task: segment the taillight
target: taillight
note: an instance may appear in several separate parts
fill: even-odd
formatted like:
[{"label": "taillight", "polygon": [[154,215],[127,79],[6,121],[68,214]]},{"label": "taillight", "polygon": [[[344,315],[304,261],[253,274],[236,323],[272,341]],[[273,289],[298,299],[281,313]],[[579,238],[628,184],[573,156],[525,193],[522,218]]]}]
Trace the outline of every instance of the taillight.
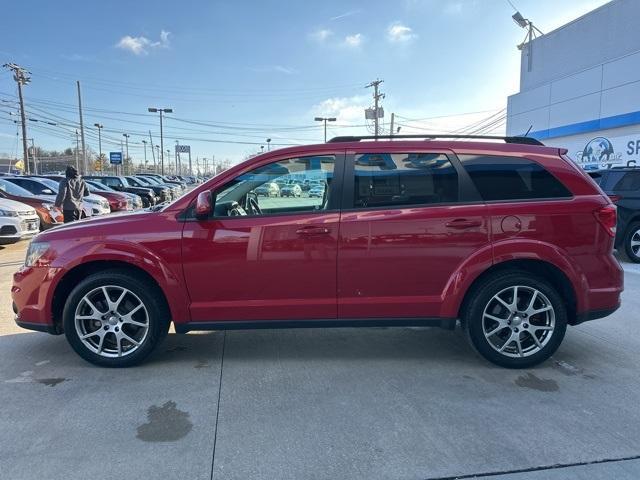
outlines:
[{"label": "taillight", "polygon": [[619,195],[615,195],[611,194],[613,195],[608,195],[608,196],[611,201],[611,202],[615,204],[623,198]]},{"label": "taillight", "polygon": [[614,205],[607,205],[599,209],[594,212],[594,215],[600,224],[604,227],[606,231],[611,237],[615,237],[616,232],[617,214],[617,207]]}]

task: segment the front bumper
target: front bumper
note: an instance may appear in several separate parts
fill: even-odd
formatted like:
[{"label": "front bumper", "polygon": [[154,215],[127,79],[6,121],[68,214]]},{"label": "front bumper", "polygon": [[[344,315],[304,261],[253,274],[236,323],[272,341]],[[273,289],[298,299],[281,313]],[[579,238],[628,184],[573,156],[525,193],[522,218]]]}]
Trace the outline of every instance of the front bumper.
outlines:
[{"label": "front bumper", "polygon": [[33,330],[44,331],[51,333],[55,330],[53,317],[51,309],[52,300],[49,296],[53,292],[54,283],[62,269],[50,267],[23,267],[13,274],[13,284],[11,290],[15,320],[19,326]]}]

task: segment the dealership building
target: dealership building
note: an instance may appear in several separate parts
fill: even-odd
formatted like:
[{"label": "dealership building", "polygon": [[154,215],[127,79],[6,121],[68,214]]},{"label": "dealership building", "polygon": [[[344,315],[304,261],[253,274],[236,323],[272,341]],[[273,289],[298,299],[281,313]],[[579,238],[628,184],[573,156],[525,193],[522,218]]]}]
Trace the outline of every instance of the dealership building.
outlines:
[{"label": "dealership building", "polygon": [[571,157],[585,169],[610,168],[615,166],[640,165],[640,37],[638,22],[640,18],[640,0],[614,0],[599,8],[549,33],[539,36],[521,47],[520,92],[508,97],[507,116],[507,135],[521,135],[527,132],[547,145],[567,148]]}]

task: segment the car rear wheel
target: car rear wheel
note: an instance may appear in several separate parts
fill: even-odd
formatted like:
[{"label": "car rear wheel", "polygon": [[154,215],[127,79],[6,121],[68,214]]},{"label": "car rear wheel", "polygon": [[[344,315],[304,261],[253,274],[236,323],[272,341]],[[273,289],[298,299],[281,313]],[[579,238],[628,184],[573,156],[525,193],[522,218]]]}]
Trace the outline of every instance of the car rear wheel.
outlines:
[{"label": "car rear wheel", "polygon": [[509,368],[527,368],[538,364],[549,358],[558,348],[565,335],[567,323],[567,316],[564,302],[553,286],[547,281],[524,272],[500,273],[485,279],[472,293],[466,304],[462,319],[467,331],[470,343],[483,357],[495,364]]},{"label": "car rear wheel", "polygon": [[624,241],[626,254],[631,261],[636,263],[640,263],[640,222],[633,222],[629,227]]},{"label": "car rear wheel", "polygon": [[168,332],[169,324],[169,317],[165,304],[158,296],[158,288],[142,277],[120,270],[111,270],[92,275],[83,280],[69,295],[63,311],[63,324],[66,337],[73,349],[84,359],[94,364],[109,367],[127,367],[139,363],[147,357]]}]

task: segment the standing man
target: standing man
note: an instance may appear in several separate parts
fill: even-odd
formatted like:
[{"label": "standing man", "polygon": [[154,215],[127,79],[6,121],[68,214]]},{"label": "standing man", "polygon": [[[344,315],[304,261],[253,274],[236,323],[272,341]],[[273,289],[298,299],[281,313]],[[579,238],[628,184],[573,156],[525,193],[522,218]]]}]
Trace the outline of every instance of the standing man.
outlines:
[{"label": "standing man", "polygon": [[67,166],[65,173],[66,178],[60,182],[58,194],[55,201],[55,206],[63,209],[64,223],[69,223],[80,219],[82,210],[82,201],[84,196],[88,196],[90,192],[85,182],[79,175],[77,170],[72,166]]}]

